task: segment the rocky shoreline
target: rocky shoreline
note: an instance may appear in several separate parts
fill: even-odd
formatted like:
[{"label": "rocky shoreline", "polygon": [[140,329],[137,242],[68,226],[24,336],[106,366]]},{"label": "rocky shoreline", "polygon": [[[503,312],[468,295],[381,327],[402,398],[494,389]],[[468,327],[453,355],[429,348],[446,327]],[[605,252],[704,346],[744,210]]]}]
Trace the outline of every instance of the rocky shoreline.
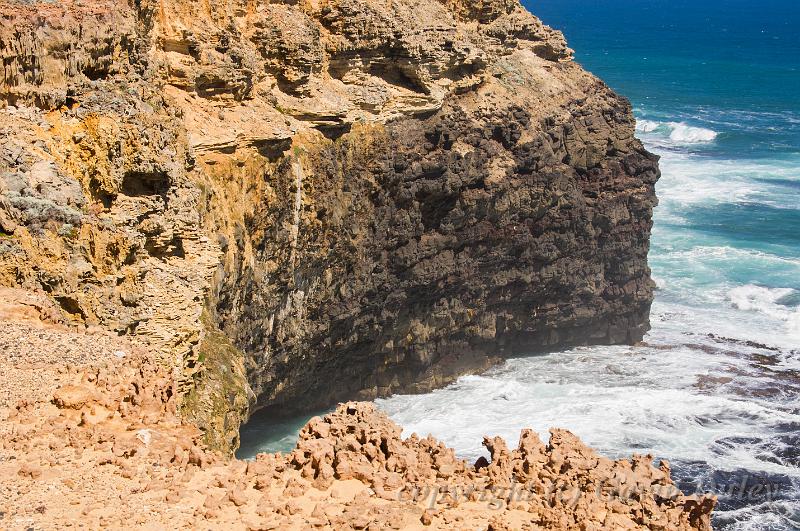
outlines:
[{"label": "rocky shoreline", "polygon": [[[205,448],[199,429],[178,417],[176,380],[136,344],[100,333],[76,332],[39,316],[30,304],[37,296],[24,293],[25,304],[6,305],[0,339],[0,354],[0,377],[5,396],[0,405],[0,477],[0,528],[15,529],[59,527],[281,529],[631,529],[708,530],[715,497],[682,495],[671,481],[667,462],[655,468],[649,455],[615,462],[598,455],[566,430],[552,430],[547,445],[528,429],[522,432],[517,449],[510,449],[500,437],[483,440],[491,456],[472,464],[456,458],[453,451],[431,437],[400,438],[401,429],[369,403],[346,403],[324,418],[313,418],[302,430],[295,450],[287,454],[261,454],[252,462],[239,461]],[[58,346],[72,345],[71,364],[58,364],[65,351]],[[36,359],[46,367],[58,367],[53,377],[25,359]]]},{"label": "rocky shoreline", "polygon": [[203,429],[207,443],[229,453],[238,446],[238,427],[254,409],[306,410],[343,401],[430,390],[519,354],[586,344],[636,343],[647,332],[654,285],[647,263],[658,162],[635,137],[631,104],[574,62],[564,38],[513,0],[304,0],[297,2],[220,1],[201,5],[183,0],[71,0],[60,2],[1,0],[0,51],[4,61],[0,93],[0,285],[46,292],[71,324],[133,337],[176,375],[182,415]]},{"label": "rocky shoreline", "polygon": [[673,486],[666,462],[655,468],[647,457],[610,462],[566,432],[554,429],[547,445],[527,430],[514,451],[498,438],[484,441],[492,459],[468,464],[432,437],[401,439],[399,428],[365,402],[349,402],[305,427],[294,452],[243,462],[230,458],[239,444],[239,427],[257,407],[292,411],[440,387],[465,374],[477,373],[511,356],[575,345],[636,343],[647,333],[654,286],[647,263],[659,161],[635,137],[631,104],[574,62],[565,39],[513,0],[335,0],[190,2],[186,0],[0,0],[0,321],[0,478],[0,527],[87,527],[303,529],[307,528],[707,529],[714,498],[681,495]]}]

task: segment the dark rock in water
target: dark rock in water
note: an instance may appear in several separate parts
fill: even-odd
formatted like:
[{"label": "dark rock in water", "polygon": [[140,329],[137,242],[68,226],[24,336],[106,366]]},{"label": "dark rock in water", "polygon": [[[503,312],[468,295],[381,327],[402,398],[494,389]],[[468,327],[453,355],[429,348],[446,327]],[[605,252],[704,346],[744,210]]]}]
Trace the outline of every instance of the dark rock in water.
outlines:
[{"label": "dark rock in water", "polygon": [[743,446],[748,448],[753,454],[755,458],[761,461],[791,467],[800,467],[800,432],[793,432],[789,433],[779,433],[766,438],[750,437],[727,437],[716,440],[711,447],[711,451],[719,455],[724,455],[735,452],[736,448]]},{"label": "dark rock in water", "polygon": [[672,462],[672,474],[678,488],[685,493],[712,493],[718,496],[718,511],[729,511],[766,503],[800,500],[800,482],[797,478],[786,475],[741,469],[730,471],[717,470],[707,463],[699,462]]},{"label": "dark rock in water", "polygon": [[763,439],[754,437],[726,437],[715,441],[712,447],[712,451],[719,454],[724,454],[741,445],[748,445],[752,446],[762,443]]},{"label": "dark rock in water", "polygon": [[772,462],[780,465],[800,468],[800,431],[796,427],[793,432],[772,436],[768,441],[762,459],[765,461]]},{"label": "dark rock in water", "polygon": [[752,341],[725,337],[716,335],[710,332],[707,337],[719,343],[725,343],[739,345],[754,349],[766,350],[776,352],[781,352],[780,348]]}]

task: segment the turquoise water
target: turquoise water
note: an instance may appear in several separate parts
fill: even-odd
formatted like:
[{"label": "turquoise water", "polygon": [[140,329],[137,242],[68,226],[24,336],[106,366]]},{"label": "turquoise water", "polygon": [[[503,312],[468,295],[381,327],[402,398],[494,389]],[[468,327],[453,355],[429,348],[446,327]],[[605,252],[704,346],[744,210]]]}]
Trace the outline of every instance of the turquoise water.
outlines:
[{"label": "turquoise water", "polygon": [[[800,32],[800,1],[694,0],[540,0],[526,5],[547,23],[564,31],[580,62],[630,99],[636,111],[638,136],[662,158],[663,178],[657,190],[662,205],[657,209],[650,259],[654,275],[661,286],[660,301],[704,306],[708,310],[733,307],[752,314],[754,322],[767,315],[775,320],[768,329],[758,328],[768,339],[787,347],[800,346]],[[748,315],[736,315],[745,327],[749,324]]]},{"label": "turquoise water", "polygon": [[[650,261],[658,288],[646,345],[634,347],[590,347],[512,360],[483,375],[466,377],[449,387],[425,395],[392,397],[376,403],[405,428],[405,433],[434,434],[470,460],[483,454],[482,435],[501,435],[514,442],[523,426],[545,433],[550,426],[566,427],[608,456],[623,457],[637,451],[672,460],[674,476],[685,491],[718,493],[721,502],[713,520],[717,530],[800,530],[800,35],[800,2],[723,0],[541,0],[525,4],[547,23],[564,31],[580,62],[632,101],[638,121],[637,134],[662,160]],[[304,419],[295,419],[276,430],[267,423],[254,423],[243,430],[244,457],[265,450],[287,449]]]}]

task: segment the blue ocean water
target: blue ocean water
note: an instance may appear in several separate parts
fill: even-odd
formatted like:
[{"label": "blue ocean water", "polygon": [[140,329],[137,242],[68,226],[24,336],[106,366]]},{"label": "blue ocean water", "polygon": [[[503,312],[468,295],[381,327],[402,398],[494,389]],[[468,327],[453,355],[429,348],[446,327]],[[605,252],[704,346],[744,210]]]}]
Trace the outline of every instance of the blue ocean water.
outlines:
[{"label": "blue ocean water", "polygon": [[[486,454],[480,445],[483,435],[501,435],[513,443],[524,426],[544,434],[553,426],[568,428],[607,456],[625,457],[636,451],[671,460],[675,479],[686,492],[714,492],[721,498],[713,525],[726,531],[800,529],[800,32],[800,2],[783,0],[525,0],[526,6],[550,25],[564,31],[578,61],[632,101],[637,118],[637,132],[648,148],[662,157],[650,261],[658,288],[645,345],[633,347],[591,347],[511,360],[483,375],[465,377],[447,388],[423,395],[393,397],[376,402],[410,433],[434,434],[469,459]],[[256,423],[245,429],[243,455],[284,448],[305,419],[297,419],[277,429]]]},{"label": "blue ocean water", "polygon": [[637,132],[648,148],[662,156],[663,178],[657,190],[662,205],[657,209],[650,261],[656,278],[661,281],[660,300],[705,304],[726,301],[742,310],[775,316],[785,324],[762,331],[787,346],[800,346],[800,135],[800,2],[789,0],[746,1],[742,0],[537,0],[524,3],[548,24],[565,32],[579,62],[633,102],[638,122]]}]

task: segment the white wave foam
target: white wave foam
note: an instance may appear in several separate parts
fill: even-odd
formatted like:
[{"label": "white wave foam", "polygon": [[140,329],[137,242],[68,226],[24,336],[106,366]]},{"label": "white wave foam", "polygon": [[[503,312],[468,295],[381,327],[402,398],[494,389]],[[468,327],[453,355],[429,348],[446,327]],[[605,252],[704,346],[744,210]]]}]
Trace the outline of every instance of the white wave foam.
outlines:
[{"label": "white wave foam", "polygon": [[758,260],[771,265],[776,266],[781,265],[800,268],[800,260],[763,252],[758,250],[726,246],[722,246],[704,245],[706,246],[697,246],[687,249],[674,251],[673,254],[677,257],[684,259],[720,259],[741,261],[745,260],[749,261]]},{"label": "white wave foam", "polygon": [[675,142],[684,144],[705,143],[709,143],[714,141],[719,134],[712,130],[700,127],[690,126],[682,122],[673,122],[668,125],[672,128],[670,135],[670,139]]},{"label": "white wave foam", "polygon": [[713,142],[718,136],[717,132],[707,128],[692,126],[684,122],[661,122],[643,119],[637,121],[636,127],[636,131],[643,134],[656,135],[669,139],[672,143],[680,145],[693,144],[700,144]]},{"label": "white wave foam", "polygon": [[449,387],[424,395],[398,395],[375,402],[404,428],[404,436],[432,434],[454,448],[460,456],[473,459],[485,453],[479,444],[483,435],[500,435],[513,444],[523,427],[531,427],[545,437],[548,428],[558,426],[570,429],[589,444],[610,457],[621,457],[644,451],[679,461],[706,461],[719,470],[747,469],[772,473],[798,473],[787,466],[758,459],[758,448],[740,444],[724,452],[709,454],[708,448],[733,433],[746,437],[764,438],[769,436],[774,425],[794,421],[798,418],[767,401],[744,400],[724,386],[714,393],[703,393],[696,383],[708,377],[727,377],[731,368],[731,359],[715,353],[669,343],[672,347],[667,353],[660,349],[616,347],[588,347],[551,355],[514,359],[482,376],[463,377]]},{"label": "white wave foam", "polygon": [[779,300],[792,294],[794,290],[787,288],[769,288],[753,285],[746,285],[735,288],[730,291],[730,298],[735,307],[741,310],[748,311],[761,311],[765,313],[774,312],[774,308]]},{"label": "white wave foam", "polygon": [[797,209],[796,194],[787,193],[786,187],[779,181],[795,183],[800,181],[798,171],[797,160],[789,162],[778,160],[728,160],[706,157],[659,148],[649,138],[644,140],[648,148],[661,156],[662,178],[657,185],[658,195],[664,206],[660,211],[679,211],[681,207],[672,202],[681,204],[702,202],[707,203],[734,203],[741,202],[760,203],[779,208]]},{"label": "white wave foam", "polygon": [[793,294],[794,290],[790,288],[769,288],[748,284],[730,290],[729,297],[734,307],[743,311],[755,311],[784,322],[790,337],[800,337],[800,308],[790,308],[780,303],[781,300]]},{"label": "white wave foam", "polygon": [[636,127],[636,132],[649,133],[655,131],[658,127],[662,125],[660,122],[649,120],[637,120]]},{"label": "white wave foam", "polygon": [[[786,257],[761,251],[721,245],[704,245],[687,240],[680,232],[669,233],[659,228],[653,231],[657,240],[653,246],[654,251],[651,260],[655,268],[655,273],[665,281],[673,278],[677,268],[683,266],[697,273],[690,276],[679,275],[686,278],[697,280],[702,278],[703,273],[715,274],[719,276],[719,271],[730,271],[738,267],[743,267],[755,271],[764,271],[769,273],[769,283],[774,285],[791,284],[800,274],[800,258]],[[718,279],[711,279],[715,285],[724,286]],[[730,294],[726,291],[726,299],[730,301]]]}]

